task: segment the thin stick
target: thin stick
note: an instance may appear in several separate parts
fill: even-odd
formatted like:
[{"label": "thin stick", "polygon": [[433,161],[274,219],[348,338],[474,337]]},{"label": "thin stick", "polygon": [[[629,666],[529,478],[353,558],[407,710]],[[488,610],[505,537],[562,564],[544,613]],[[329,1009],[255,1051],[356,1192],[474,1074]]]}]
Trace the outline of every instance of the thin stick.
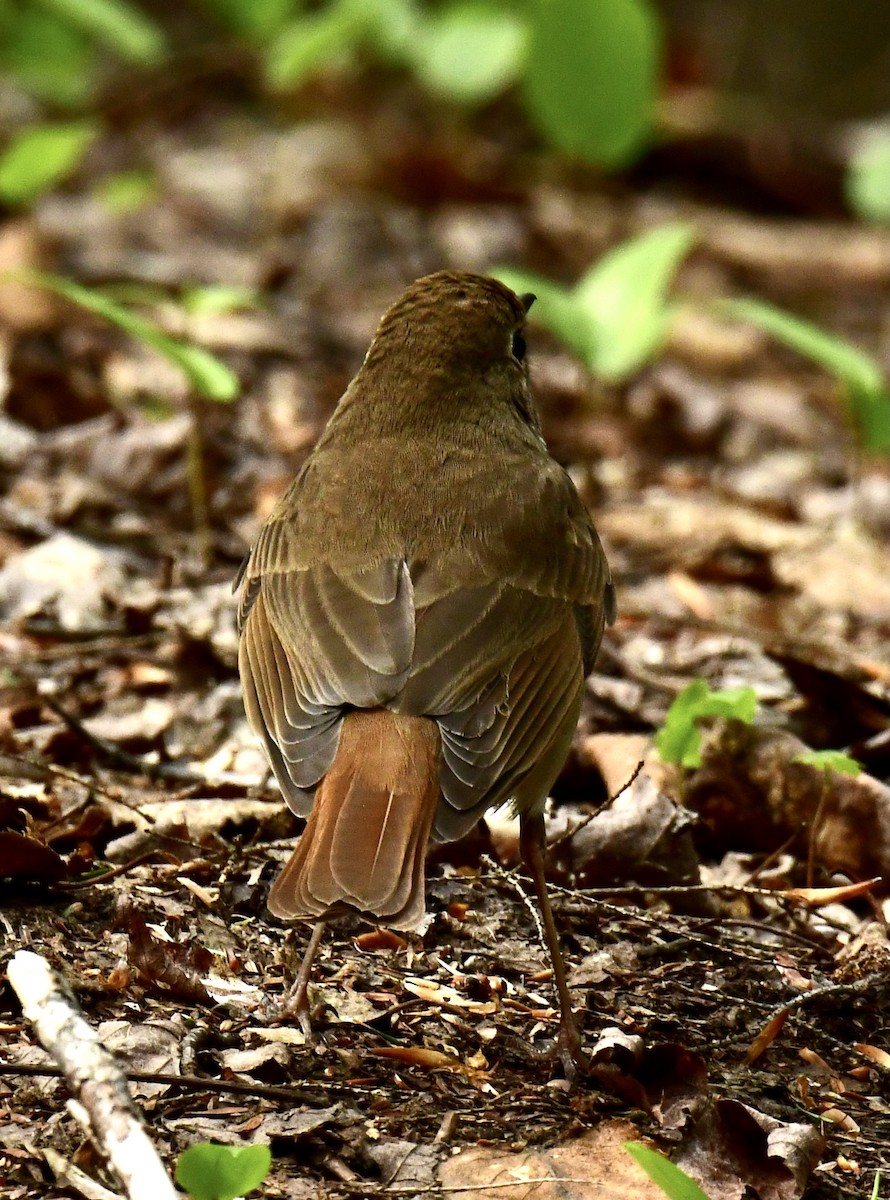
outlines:
[{"label": "thin stick", "polygon": [[25,1015],[32,1023],[42,1044],[61,1067],[71,1093],[87,1117],[94,1140],[115,1171],[131,1200],[177,1200],[177,1193],[156,1151],[145,1132],[129,1093],[124,1073],[84,1017],[70,991],[44,958],[29,951],[19,950],[10,961],[7,970],[9,981],[21,1000]]}]

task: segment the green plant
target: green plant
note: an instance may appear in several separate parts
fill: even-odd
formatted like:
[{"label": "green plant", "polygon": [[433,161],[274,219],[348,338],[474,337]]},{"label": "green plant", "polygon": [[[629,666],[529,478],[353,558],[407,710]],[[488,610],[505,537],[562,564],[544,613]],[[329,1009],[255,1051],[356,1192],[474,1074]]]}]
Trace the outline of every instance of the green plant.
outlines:
[{"label": "green plant", "polygon": [[667,301],[667,292],[676,271],[694,241],[694,230],[686,224],[667,224],[624,243],[604,255],[572,289],[563,288],[539,276],[505,268],[497,270],[498,277],[518,292],[533,292],[537,297],[533,315],[574,351],[597,376],[614,382],[628,377],[658,352],[668,331],[673,306]]},{"label": "green plant", "polygon": [[267,82],[273,90],[293,89],[317,73],[354,60],[362,52],[413,72],[425,89],[470,108],[484,103],[516,84],[530,120],[553,148],[613,170],[633,160],[651,137],[661,58],[661,31],[649,0],[529,0],[523,12],[504,0],[461,0],[425,6],[414,0],[336,0],[311,12],[296,12],[275,26],[263,25],[260,50]]},{"label": "green plant", "polygon": [[708,1200],[707,1196],[697,1184],[684,1172],[663,1155],[637,1142],[628,1142],[623,1144],[627,1151],[655,1184],[661,1189],[670,1200]]},{"label": "green plant", "polygon": [[137,211],[156,198],[159,190],[157,180],[151,172],[143,169],[136,168],[119,172],[106,176],[96,187],[95,194],[108,210],[117,214],[124,214]]},{"label": "green plant", "polygon": [[757,705],[756,693],[750,688],[720,691],[712,691],[704,680],[698,679],[692,682],[675,698],[668,711],[664,724],[655,734],[655,746],[664,761],[678,764],[686,768],[695,769],[701,765],[701,736],[698,726],[700,719],[711,717],[732,718],[751,724],[755,716]]},{"label": "green plant", "polygon": [[190,1147],[181,1154],[177,1162],[175,1177],[178,1184],[187,1191],[192,1200],[233,1200],[257,1188],[267,1176],[271,1166],[271,1150],[265,1145],[234,1147],[211,1143],[200,1143]]},{"label": "green plant", "polygon": [[890,224],[890,136],[884,130],[866,138],[855,148],[848,167],[845,182],[846,195],[852,209],[863,220],[880,224]]},{"label": "green plant", "polygon": [[720,307],[723,312],[755,325],[835,376],[846,397],[861,445],[873,453],[882,453],[890,448],[890,391],[880,367],[865,353],[838,337],[798,317],[760,300],[745,298],[724,300]]},{"label": "green plant", "polygon": [[793,762],[809,765],[822,770],[827,774],[831,772],[853,776],[860,774],[862,768],[860,762],[837,750],[824,750],[820,751],[807,751],[795,756]]},{"label": "green plant", "polygon": [[13,137],[0,157],[0,201],[14,206],[30,204],[63,180],[76,169],[87,149],[98,133],[98,126],[92,121],[83,121],[32,125],[22,130]]},{"label": "green plant", "polygon": [[[299,0],[192,0],[194,8],[209,10],[212,19],[255,55],[268,88],[273,92],[294,90],[315,76],[363,58],[410,71],[428,91],[465,107],[479,107],[514,86],[533,126],[553,149],[612,170],[631,162],[651,139],[662,56],[660,27],[652,0],[532,0],[518,7],[507,0],[333,0],[313,4]],[[179,48],[135,0],[0,0],[0,67],[32,95],[58,105],[74,106],[88,104],[110,56],[146,70],[169,60]]]},{"label": "green plant", "polygon": [[562,151],[610,169],[621,167],[633,160],[649,140],[660,73],[661,37],[655,8],[645,0],[542,0],[532,0],[529,11],[531,32],[522,88],[529,116],[550,143]]},{"label": "green plant", "polygon": [[0,5],[0,68],[38,99],[66,106],[85,104],[91,98],[101,63],[100,52],[108,53],[131,64],[143,67],[157,66],[168,54],[167,40],[161,29],[137,5],[126,0],[20,0],[16,3]]},{"label": "green plant", "polygon": [[[674,223],[641,234],[609,251],[570,289],[531,273],[504,267],[495,270],[499,278],[519,292],[532,291],[539,298],[531,316],[560,338],[598,377],[615,383],[627,378],[654,358],[663,345],[680,304],[668,298],[668,290],[678,268],[694,242],[694,230],[686,224]],[[833,375],[845,396],[859,443],[870,453],[884,453],[890,446],[890,393],[883,370],[869,355],[837,336],[768,303],[752,298],[728,298],[709,303],[708,311],[752,323]]]},{"label": "green plant", "polygon": [[0,279],[8,279],[49,290],[105,319],[158,352],[182,371],[191,389],[190,401],[191,415],[187,445],[187,473],[193,522],[199,554],[206,566],[211,560],[212,540],[208,517],[200,409],[196,398],[225,402],[234,401],[241,390],[238,378],[231,369],[206,350],[164,334],[157,326],[97,289],[88,288],[68,279],[31,271],[0,272]]},{"label": "green plant", "polygon": [[530,31],[526,20],[517,13],[491,3],[461,2],[423,16],[418,25],[416,38],[410,56],[414,71],[421,83],[431,92],[468,105],[484,103],[515,82],[526,55]]},{"label": "green plant", "polygon": [[45,289],[79,305],[120,328],[152,348],[181,369],[193,391],[201,397],[219,402],[229,402],[237,398],[240,388],[238,378],[231,369],[214,356],[201,348],[168,336],[150,322],[97,289],[87,287],[62,277],[29,271],[25,272],[3,272],[2,277]]}]

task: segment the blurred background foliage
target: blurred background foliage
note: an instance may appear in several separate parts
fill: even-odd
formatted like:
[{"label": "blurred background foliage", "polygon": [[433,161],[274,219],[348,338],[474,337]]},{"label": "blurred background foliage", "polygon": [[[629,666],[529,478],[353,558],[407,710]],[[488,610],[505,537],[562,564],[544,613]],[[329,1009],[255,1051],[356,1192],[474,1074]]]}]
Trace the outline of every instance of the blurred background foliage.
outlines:
[{"label": "blurred background foliage", "polygon": [[[890,23],[885,0],[791,0],[779,6],[768,0],[323,0],[184,0],[0,0],[0,69],[5,77],[3,127],[7,148],[17,130],[44,121],[15,161],[38,160],[33,177],[19,183],[15,162],[0,172],[0,198],[21,204],[72,169],[98,126],[81,121],[111,119],[121,92],[163,81],[172,89],[200,76],[285,116],[299,115],[299,95],[319,79],[367,76],[381,72],[412,77],[425,93],[449,104],[465,119],[499,102],[515,106],[542,147],[609,171],[624,170],[680,145],[684,157],[721,159],[732,174],[733,143],[742,138],[757,185],[781,194],[793,208],[811,183],[824,181],[827,163],[842,163],[846,177],[837,199],[866,221],[890,220],[890,131],[874,123],[887,116],[890,69]],[[796,167],[780,171],[762,145],[795,139]],[[117,202],[139,199],[140,179],[133,176],[114,185]]]}]

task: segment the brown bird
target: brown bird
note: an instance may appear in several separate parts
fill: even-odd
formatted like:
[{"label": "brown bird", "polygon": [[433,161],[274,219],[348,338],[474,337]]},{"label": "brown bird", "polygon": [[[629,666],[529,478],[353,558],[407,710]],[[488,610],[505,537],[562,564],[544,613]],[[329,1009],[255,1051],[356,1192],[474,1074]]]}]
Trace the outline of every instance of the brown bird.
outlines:
[{"label": "brown bird", "polygon": [[346,390],[317,445],[267,521],[240,573],[240,668],[246,710],[291,809],[309,820],[292,856],[271,889],[268,906],[277,917],[317,920],[292,997],[292,1008],[304,1020],[309,966],[327,916],[355,909],[398,929],[415,929],[425,916],[425,854],[428,842],[458,839],[491,807],[511,800],[521,819],[521,847],[541,907],[561,1010],[559,1052],[569,1074],[580,1053],[558,936],[544,881],[544,803],[567,755],[605,622],[614,616],[614,595],[604,554],[588,514],[568,475],[549,455],[529,388],[523,327],[533,295],[519,297],[491,277],[444,271],[415,281],[383,317],[360,371]]}]

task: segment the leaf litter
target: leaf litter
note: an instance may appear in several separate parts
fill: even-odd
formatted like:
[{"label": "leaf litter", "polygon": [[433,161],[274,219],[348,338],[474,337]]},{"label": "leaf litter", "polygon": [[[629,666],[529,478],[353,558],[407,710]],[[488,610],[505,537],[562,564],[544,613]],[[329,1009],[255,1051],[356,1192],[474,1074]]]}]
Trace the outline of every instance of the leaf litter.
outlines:
[{"label": "leaf litter", "polygon": [[[333,118],[288,137],[256,132],[236,147],[222,125],[204,148],[158,132],[141,149],[160,165],[161,194],[141,213],[113,214],[91,196],[63,192],[38,204],[11,251],[26,266],[69,269],[87,281],[140,281],[177,295],[196,280],[255,288],[264,303],[231,319],[205,317],[179,329],[224,355],[245,389],[236,406],[193,405],[168,370],[117,331],[31,292],[25,320],[4,319],[0,535],[0,875],[4,960],[22,945],[37,948],[59,966],[131,1072],[165,1076],[135,1084],[153,1137],[168,1160],[197,1139],[273,1146],[267,1195],[598,1196],[655,1195],[620,1143],[649,1137],[716,1197],[856,1197],[887,1159],[890,1132],[885,1011],[890,977],[886,884],[890,854],[887,468],[859,457],[842,409],[825,381],[752,333],[730,335],[716,322],[680,323],[660,360],[622,390],[595,384],[543,333],[531,340],[533,369],[549,438],[596,513],[616,574],[621,608],[588,687],[582,724],[548,816],[554,896],[592,1065],[573,1091],[552,1075],[556,1014],[528,885],[513,867],[516,833],[500,819],[430,859],[430,930],[406,944],[351,920],[334,925],[319,955],[313,998],[317,1045],[277,1019],[307,932],[288,932],[265,913],[264,895],[300,826],[282,807],[240,708],[230,579],[275,496],[298,467],[359,361],[378,314],[407,279],[445,265],[484,270],[505,259],[533,262],[542,240],[565,247],[559,269],[575,279],[618,230],[641,232],[652,220],[646,200],[523,181],[524,207],[502,197],[425,199],[409,156],[374,158],[351,122]],[[857,300],[877,344],[890,259],[866,230],[832,238],[812,224],[779,237],[773,224],[660,201],[662,217],[698,223],[702,243],[685,272],[691,289],[703,271],[729,288],[737,266],[756,271],[765,293],[837,287]],[[43,1155],[103,1179],[103,1168],[64,1109],[60,1082],[14,1072],[44,1062],[8,991],[0,1015],[0,1177],[9,1200],[62,1196]],[[660,762],[651,741],[675,697],[695,678],[715,689],[754,688],[758,704],[753,726],[714,719],[703,726],[702,765],[690,773]],[[199,422],[210,557],[202,560],[189,488],[188,437]],[[852,779],[794,762],[802,749],[849,748],[866,770]],[[846,885],[880,877],[864,894]]]}]

